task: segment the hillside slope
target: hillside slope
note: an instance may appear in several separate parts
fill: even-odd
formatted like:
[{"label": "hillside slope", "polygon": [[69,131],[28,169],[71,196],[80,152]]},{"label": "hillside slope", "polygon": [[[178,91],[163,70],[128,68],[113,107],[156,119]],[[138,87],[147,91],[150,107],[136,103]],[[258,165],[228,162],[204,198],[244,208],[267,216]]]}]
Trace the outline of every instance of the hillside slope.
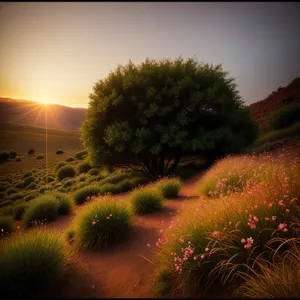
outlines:
[{"label": "hillside slope", "polygon": [[55,104],[50,104],[46,106],[41,104],[37,102],[26,100],[19,100],[8,98],[0,98],[0,123],[15,123],[19,124],[32,125],[42,127],[46,127],[51,128],[69,130],[78,130],[80,126],[84,119],[85,115],[86,108],[74,108],[66,106]]}]

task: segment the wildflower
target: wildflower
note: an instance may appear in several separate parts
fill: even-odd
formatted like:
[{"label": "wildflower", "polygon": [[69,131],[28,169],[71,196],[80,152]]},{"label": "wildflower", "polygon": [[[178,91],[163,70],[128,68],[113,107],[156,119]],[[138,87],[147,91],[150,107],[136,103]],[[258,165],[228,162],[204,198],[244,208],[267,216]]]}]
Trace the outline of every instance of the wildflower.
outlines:
[{"label": "wildflower", "polygon": [[204,255],[201,255],[201,260],[204,259]]},{"label": "wildflower", "polygon": [[256,223],[257,222],[260,220],[255,216],[254,215],[253,219]]},{"label": "wildflower", "polygon": [[291,211],[288,209],[286,209],[286,212],[289,213]]},{"label": "wildflower", "polygon": [[94,221],[93,220],[92,225],[95,225],[97,223]]},{"label": "wildflower", "polygon": [[265,217],[265,220],[268,221],[271,219],[269,217]]},{"label": "wildflower", "polygon": [[277,217],[276,216],[272,216],[272,220],[275,221]]},{"label": "wildflower", "polygon": [[196,258],[198,257],[194,256],[194,260],[198,259]]},{"label": "wildflower", "polygon": [[17,226],[17,229],[20,229],[20,226]]},{"label": "wildflower", "polygon": [[286,232],[289,230],[286,228],[284,228],[283,231]]},{"label": "wildflower", "polygon": [[205,249],[206,252],[210,250],[209,249],[207,246]]},{"label": "wildflower", "polygon": [[147,246],[148,247],[152,246],[148,243]]},{"label": "wildflower", "polygon": [[287,231],[286,226],[287,228],[287,224],[285,223],[280,223],[278,227],[279,230],[283,230],[285,233]]},{"label": "wildflower", "polygon": [[241,240],[241,243],[245,243],[246,241],[243,237]]}]

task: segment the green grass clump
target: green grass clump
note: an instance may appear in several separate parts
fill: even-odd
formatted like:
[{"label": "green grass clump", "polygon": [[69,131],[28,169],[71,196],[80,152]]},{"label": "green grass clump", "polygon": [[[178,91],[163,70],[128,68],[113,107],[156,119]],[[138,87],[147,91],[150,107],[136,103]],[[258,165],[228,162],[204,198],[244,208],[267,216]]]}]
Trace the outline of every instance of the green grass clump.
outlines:
[{"label": "green grass clump", "polygon": [[17,192],[19,190],[14,187],[9,187],[6,191],[7,195],[9,195]]},{"label": "green grass clump", "polygon": [[17,193],[15,193],[10,195],[7,199],[8,200],[14,201],[22,199],[24,196],[25,195],[21,192]]},{"label": "green grass clump", "polygon": [[56,151],[56,153],[57,155],[64,154],[64,151],[60,149]]},{"label": "green grass clump", "polygon": [[28,155],[33,155],[35,152],[35,150],[33,149],[29,149],[28,151]]},{"label": "green grass clump", "polygon": [[97,186],[86,186],[88,187],[84,187],[76,191],[73,195],[74,202],[77,204],[81,204],[87,201],[87,197],[97,196],[100,190],[101,189]]},{"label": "green grass clump", "polygon": [[61,280],[66,266],[68,251],[67,245],[60,233],[54,231],[39,228],[23,234],[17,235],[14,238],[3,241],[0,250],[0,283],[1,295],[5,297],[15,297],[34,296],[43,291],[47,291],[55,287],[57,283]]},{"label": "green grass clump", "polygon": [[17,152],[13,150],[9,152],[10,159],[15,159],[17,156]]},{"label": "green grass clump", "polygon": [[89,173],[89,175],[93,176],[97,176],[99,173],[100,172],[99,169],[93,168],[91,169],[90,169],[88,173]]},{"label": "green grass clump", "polygon": [[[296,162],[288,160],[283,156],[276,158],[267,155],[263,155],[254,159],[244,155],[245,163],[242,168],[252,168],[254,177],[261,179],[246,186],[241,190],[229,194],[219,193],[207,199],[203,196],[197,201],[189,203],[164,234],[157,257],[158,266],[164,269],[167,275],[171,277],[172,291],[183,293],[182,297],[204,297],[206,292],[220,288],[224,290],[231,289],[243,283],[238,274],[249,274],[260,271],[254,267],[254,263],[258,256],[264,259],[269,259],[279,244],[280,239],[298,238],[299,220],[299,205],[300,183],[298,179],[300,175],[300,170]],[[240,163],[239,158],[229,157],[211,168],[210,175],[218,174],[224,166],[232,168],[233,163]],[[279,255],[286,250],[285,246],[277,250]],[[229,170],[226,174],[230,177],[232,175]]]},{"label": "green grass clump", "polygon": [[77,177],[78,182],[82,182],[87,181],[85,180],[89,177],[87,175],[83,174],[79,176],[78,175],[78,179]]},{"label": "green grass clump", "polygon": [[106,184],[102,184],[99,188],[99,193],[100,195],[104,195],[110,193],[114,194],[115,192],[119,192],[118,191],[116,187],[117,186],[111,183],[104,183]]},{"label": "green grass clump", "polygon": [[27,172],[26,171],[22,177],[24,179],[28,177],[30,177],[34,174],[32,173],[34,172],[28,171]]},{"label": "green grass clump", "polygon": [[27,187],[29,184],[35,181],[35,178],[32,176],[28,176],[30,177],[26,177],[23,182],[23,188]]},{"label": "green grass clump", "polygon": [[55,167],[55,171],[57,171],[62,167],[67,165],[67,163],[63,161],[60,161]]},{"label": "green grass clump", "polygon": [[37,154],[36,159],[44,159],[44,156],[42,155],[38,155]]},{"label": "green grass clump", "polygon": [[5,201],[1,201],[0,204],[0,208],[11,205],[14,203],[10,200],[3,200]]},{"label": "green grass clump", "polygon": [[66,162],[72,162],[76,160],[72,157],[70,157],[66,159]]},{"label": "green grass clump", "polygon": [[116,184],[123,180],[130,177],[129,176],[129,175],[125,173],[119,173],[115,174],[112,174],[101,180],[101,184],[109,183],[112,184]]},{"label": "green grass clump", "polygon": [[13,206],[11,205],[7,205],[9,206],[0,207],[0,216],[12,216],[13,214]]},{"label": "green grass clump", "polygon": [[88,152],[86,151],[79,151],[81,152],[77,152],[75,155],[75,158],[78,160],[82,160],[83,159],[87,156]]},{"label": "green grass clump", "polygon": [[105,248],[116,245],[127,239],[130,232],[132,221],[132,217],[129,208],[123,204],[118,204],[114,201],[102,201],[100,202],[91,202],[77,217],[74,222],[75,226],[75,242],[80,248],[87,249],[98,249]]},{"label": "green grass clump", "polygon": [[76,183],[76,180],[74,179],[68,179],[70,180],[66,180],[63,184],[63,187],[66,188],[70,187]]},{"label": "green grass clump", "polygon": [[131,199],[133,211],[139,214],[147,214],[158,210],[162,208],[163,203],[164,199],[160,193],[152,189],[148,188],[143,188],[133,192]]},{"label": "green grass clump", "polygon": [[59,202],[58,201],[54,196],[50,195],[43,195],[33,200],[33,202],[30,206],[25,212],[23,219],[24,225],[26,228],[38,224],[48,222],[50,222],[56,219],[58,215]]},{"label": "green grass clump", "polygon": [[70,177],[74,177],[75,175],[75,170],[72,166],[68,165],[61,167],[57,172],[57,177],[59,181],[60,179],[60,181],[64,179],[65,178]]},{"label": "green grass clump", "polygon": [[56,180],[55,179],[53,176],[48,176],[47,179],[47,183],[50,183]]},{"label": "green grass clump", "polygon": [[26,188],[26,190],[35,190],[37,188],[37,184],[35,182],[31,182]]},{"label": "green grass clump", "polygon": [[0,163],[7,162],[9,160],[10,156],[8,152],[0,152]]},{"label": "green grass clump", "polygon": [[50,191],[52,192],[48,192],[44,195],[49,195],[54,197],[59,203],[58,210],[57,209],[58,215],[66,215],[72,212],[74,205],[73,201],[65,194],[55,191]]},{"label": "green grass clump", "polygon": [[14,206],[14,211],[13,216],[15,220],[20,220],[22,219],[26,209],[27,209],[29,205],[27,203],[25,204],[26,203],[21,203],[21,204]]},{"label": "green grass clump", "polygon": [[14,229],[14,225],[13,220],[11,217],[5,216],[0,216],[0,237],[2,237],[6,235],[8,233],[12,233]]},{"label": "green grass clump", "polygon": [[180,189],[182,185],[182,181],[178,178],[171,178],[169,179],[164,179],[159,182],[158,183],[157,187],[159,192],[162,193],[163,197],[166,198],[174,198],[178,196]]},{"label": "green grass clump", "polygon": [[92,167],[91,166],[88,162],[84,162],[80,164],[79,164],[77,168],[79,174],[80,173],[85,173],[89,171]]}]

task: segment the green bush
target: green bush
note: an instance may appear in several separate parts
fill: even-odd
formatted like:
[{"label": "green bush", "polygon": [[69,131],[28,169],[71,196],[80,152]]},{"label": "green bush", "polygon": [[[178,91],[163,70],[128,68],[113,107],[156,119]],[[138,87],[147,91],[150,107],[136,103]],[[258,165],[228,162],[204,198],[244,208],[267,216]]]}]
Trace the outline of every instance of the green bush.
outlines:
[{"label": "green bush", "polygon": [[109,193],[115,193],[117,190],[115,185],[111,183],[106,183],[102,185],[99,188],[99,194],[102,195]]},{"label": "green bush", "polygon": [[1,201],[0,204],[0,208],[3,207],[8,206],[13,204],[13,202],[9,200],[4,200],[6,201]]},{"label": "green bush", "polygon": [[75,155],[75,158],[79,160],[80,160],[84,159],[87,155],[88,154],[87,151],[79,151],[81,152],[77,152]]},{"label": "green bush", "polygon": [[29,149],[28,152],[29,155],[33,155],[35,152],[35,150],[33,149]]},{"label": "green bush", "polygon": [[79,164],[77,169],[78,171],[78,173],[84,173],[88,172],[91,168],[91,166],[88,162],[84,162],[80,164]]},{"label": "green bush", "polygon": [[59,203],[58,210],[58,215],[66,215],[72,212],[73,208],[73,201],[64,194],[59,192],[53,191],[51,191],[44,195],[49,195],[54,197]]},{"label": "green bush", "polygon": [[29,184],[35,181],[35,178],[32,176],[28,177],[26,177],[23,182],[23,188],[27,187]]},{"label": "green bush", "polygon": [[105,248],[116,245],[127,238],[130,232],[132,221],[130,210],[125,205],[118,204],[114,201],[103,201],[99,202],[90,202],[83,212],[78,215],[75,221],[75,242],[80,248],[87,249],[98,249]]},{"label": "green bush", "polygon": [[66,162],[72,162],[76,160],[72,157],[70,157],[66,159]]},{"label": "green bush", "polygon": [[36,189],[37,186],[36,183],[33,182],[29,184],[26,188],[26,190],[32,190]]},{"label": "green bush", "polygon": [[270,117],[270,124],[273,129],[282,129],[290,126],[297,122],[300,122],[300,104],[298,103],[296,104],[291,104],[283,107],[275,111]]},{"label": "green bush", "polygon": [[114,174],[110,175],[105,178],[101,180],[101,184],[109,183],[112,184],[116,184],[125,179],[129,177],[129,175],[125,173],[120,173],[118,174]]},{"label": "green bush", "polygon": [[55,166],[55,170],[57,171],[62,167],[67,165],[67,163],[63,161],[61,161]]},{"label": "green bush", "polygon": [[10,159],[15,159],[17,155],[17,152],[13,150],[9,152]]},{"label": "green bush", "polygon": [[158,184],[158,191],[162,193],[163,197],[168,198],[173,198],[177,197],[179,192],[182,185],[182,183],[180,179],[176,178],[172,178],[170,179],[164,179],[160,182]]},{"label": "green bush", "polygon": [[28,204],[22,203],[20,204],[15,206],[14,209],[14,219],[17,220],[21,220],[28,206]]},{"label": "green bush", "polygon": [[1,207],[0,205],[0,215],[3,216],[9,216],[13,215],[13,207],[12,205],[8,205],[8,206]]},{"label": "green bush", "polygon": [[79,181],[77,182],[82,182],[87,181],[85,180],[89,177],[88,176],[83,174],[79,176],[77,180]]},{"label": "green bush", "polygon": [[138,190],[133,193],[131,199],[133,210],[135,212],[141,214],[147,214],[158,210],[162,207],[164,199],[160,193],[154,190],[148,188],[145,188]]},{"label": "green bush", "polygon": [[31,177],[33,174],[33,172],[29,171],[27,171],[23,176],[22,178],[24,179],[28,177]]},{"label": "green bush", "polygon": [[64,151],[60,149],[56,151],[56,153],[57,155],[64,154]]},{"label": "green bush", "polygon": [[57,200],[54,196],[50,195],[42,195],[34,200],[30,207],[26,210],[24,215],[23,220],[25,227],[29,227],[37,224],[46,222],[50,222],[56,219],[58,215],[59,202]]},{"label": "green bush", "polygon": [[13,187],[9,187],[6,191],[7,195],[9,195],[17,192],[19,190]]},{"label": "green bush", "polygon": [[68,165],[61,167],[57,172],[57,177],[59,181],[60,179],[60,181],[64,179],[65,178],[70,177],[74,177],[75,175],[75,170],[72,166]]},{"label": "green bush", "polygon": [[33,194],[31,191],[31,193],[27,195],[24,197],[24,201],[27,202],[37,197],[38,195],[38,193],[37,192],[33,192]]},{"label": "green bush", "polygon": [[55,178],[51,176],[48,176],[47,179],[47,183],[49,183],[55,181]]},{"label": "green bush", "polygon": [[9,160],[10,156],[8,152],[0,152],[0,163],[5,162],[7,162]]},{"label": "green bush", "polygon": [[36,159],[44,159],[44,156],[42,155],[38,155],[37,154]]},{"label": "green bush", "polygon": [[1,216],[0,219],[0,238],[8,233],[12,233],[14,229],[14,225],[13,220],[11,217],[5,216]]},{"label": "green bush", "polygon": [[90,169],[88,173],[89,173],[89,175],[93,176],[97,176],[99,173],[99,169],[93,168],[94,169]]},{"label": "green bush", "polygon": [[40,228],[34,230],[15,237],[4,242],[0,250],[0,283],[1,295],[4,297],[17,297],[36,296],[40,292],[54,287],[62,278],[64,269],[66,268],[67,253],[66,243],[60,233]]},{"label": "green bush", "polygon": [[21,157],[17,157],[15,161],[17,162],[21,162],[22,160],[22,158]]},{"label": "green bush", "polygon": [[24,194],[21,192],[17,193],[15,193],[11,195],[7,198],[8,200],[15,201],[23,198]]},{"label": "green bush", "polygon": [[74,179],[70,179],[68,180],[63,183],[63,187],[66,188],[71,186],[76,183],[76,180]]},{"label": "green bush", "polygon": [[74,202],[77,204],[81,204],[87,201],[87,197],[97,196],[100,190],[100,188],[96,186],[86,186],[88,187],[84,187],[76,191],[73,196]]}]

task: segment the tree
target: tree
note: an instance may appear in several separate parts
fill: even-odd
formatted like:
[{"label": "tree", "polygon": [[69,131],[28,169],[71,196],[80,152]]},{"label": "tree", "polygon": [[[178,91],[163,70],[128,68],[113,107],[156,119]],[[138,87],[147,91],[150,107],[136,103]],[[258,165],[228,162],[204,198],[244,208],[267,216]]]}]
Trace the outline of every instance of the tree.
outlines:
[{"label": "tree", "polygon": [[148,59],[138,65],[130,61],[124,66],[119,66],[104,79],[98,81],[94,86],[85,120],[82,126],[82,139],[92,161],[96,165],[106,164],[110,165],[125,164],[151,175],[153,179],[170,174],[174,171],[183,155],[195,153],[200,154],[210,159],[214,159],[218,156],[233,152],[238,153],[256,138],[257,128],[251,117],[238,92],[233,78],[228,78],[228,73],[222,70],[221,64],[215,66],[197,62],[193,57],[185,60],[180,57],[174,60],[166,59],[157,61]]}]

